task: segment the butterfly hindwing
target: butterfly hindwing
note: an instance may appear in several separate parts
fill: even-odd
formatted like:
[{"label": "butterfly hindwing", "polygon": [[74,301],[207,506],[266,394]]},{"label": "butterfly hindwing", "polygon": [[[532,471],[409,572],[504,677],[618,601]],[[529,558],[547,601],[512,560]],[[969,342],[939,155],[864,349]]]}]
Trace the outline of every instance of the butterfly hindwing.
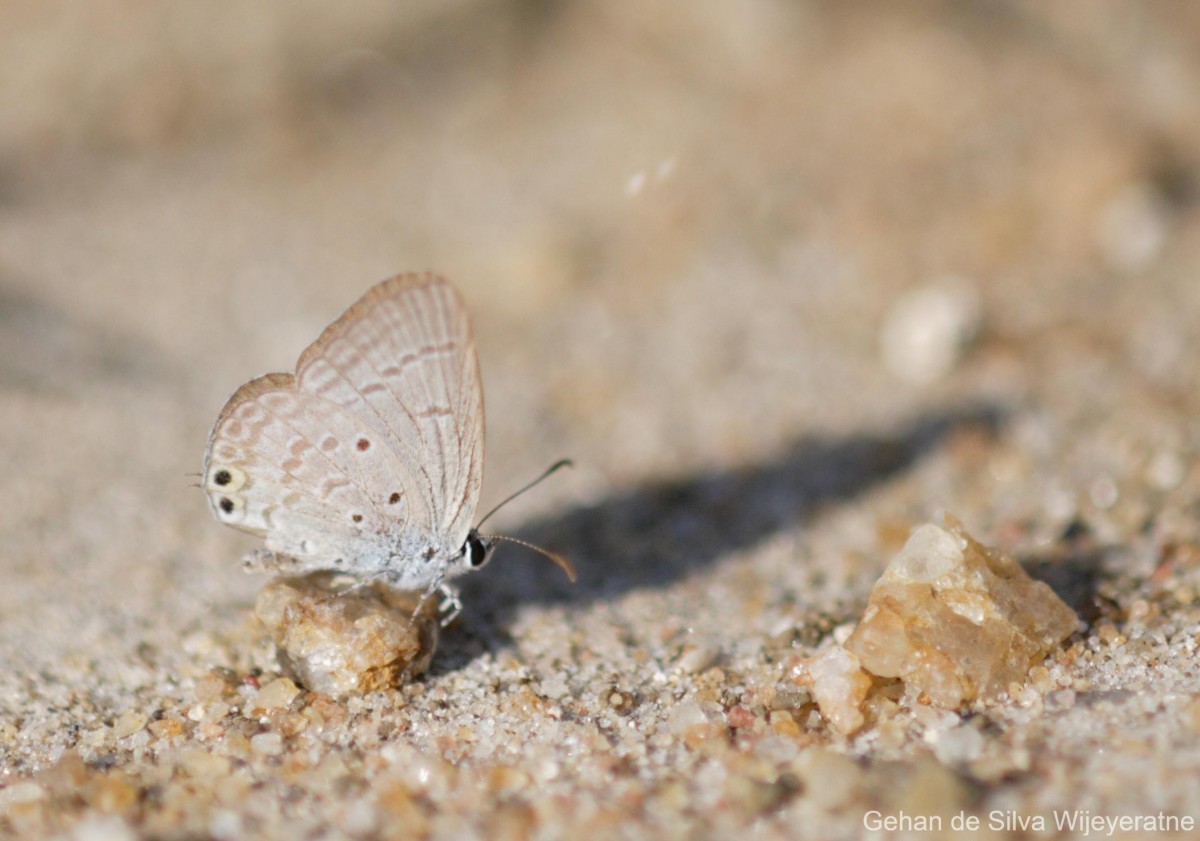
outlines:
[{"label": "butterfly hindwing", "polygon": [[339,408],[296,391],[289,375],[267,375],[244,385],[226,407],[213,430],[203,481],[215,515],[223,522],[265,537],[268,549],[294,557],[301,569],[343,568],[352,571],[372,571],[387,562],[388,531],[402,532],[408,519],[407,500],[403,495],[392,504],[369,489],[391,471],[387,451],[358,453],[353,447],[364,427]]}]

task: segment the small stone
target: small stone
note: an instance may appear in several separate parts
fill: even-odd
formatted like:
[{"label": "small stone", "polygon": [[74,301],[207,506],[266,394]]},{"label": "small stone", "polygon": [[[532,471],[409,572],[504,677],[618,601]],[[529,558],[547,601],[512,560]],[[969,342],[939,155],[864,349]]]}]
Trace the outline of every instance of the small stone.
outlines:
[{"label": "small stone", "polygon": [[1183,481],[1186,475],[1186,463],[1179,453],[1167,449],[1156,453],[1149,462],[1146,472],[1147,480],[1160,491],[1167,491],[1178,487]]},{"label": "small stone", "polygon": [[907,762],[899,767],[898,784],[893,795],[895,812],[913,815],[941,816],[943,826],[951,825],[952,816],[964,813],[971,801],[972,794],[970,786],[959,774],[929,756],[921,756],[911,763]]},{"label": "small stone", "polygon": [[265,756],[276,756],[281,754],[283,749],[282,740],[281,736],[277,733],[266,732],[255,735],[250,740],[250,748],[252,753]]},{"label": "small stone", "polygon": [[[262,589],[256,603],[256,613],[275,640],[280,664],[295,682],[310,690],[335,697],[373,692],[400,685],[427,667],[436,647],[438,627],[436,599],[427,599],[416,616],[420,594],[399,592],[380,583],[349,588],[336,586],[337,575],[323,571],[300,578],[278,579]],[[282,701],[288,690],[282,685],[267,695],[267,701]]]},{"label": "small stone", "polygon": [[607,701],[610,707],[619,712],[623,712],[629,709],[632,701],[630,696],[620,691],[614,690],[608,696]]},{"label": "small stone", "polygon": [[802,663],[798,682],[808,685],[821,713],[837,731],[845,735],[853,734],[863,726],[865,718],[861,710],[862,705],[872,684],[871,678],[860,666],[858,658],[851,652],[839,646],[834,646],[823,654]]},{"label": "small stone", "polygon": [[208,825],[209,832],[212,836],[220,841],[229,841],[243,837],[244,831],[242,818],[234,811],[221,809],[213,812]]},{"label": "small stone", "polygon": [[538,815],[534,807],[528,803],[516,802],[507,802],[500,804],[494,816],[488,821],[487,836],[496,841],[519,841],[537,836]]},{"label": "small stone", "polygon": [[785,711],[772,711],[768,717],[768,721],[772,729],[779,734],[791,738],[799,737],[803,732],[791,714]]},{"label": "small stone", "polygon": [[135,710],[124,713],[114,721],[112,734],[114,739],[121,739],[131,735],[143,729],[148,722],[149,718],[146,714],[140,711]]},{"label": "small stone", "polygon": [[825,813],[835,812],[849,807],[860,799],[862,790],[867,782],[867,771],[851,758],[827,749],[814,748],[810,750],[801,751],[792,765],[792,769],[803,784],[805,797],[816,808]]},{"label": "small stone", "polygon": [[0,806],[29,803],[45,799],[48,795],[43,787],[33,781],[20,781],[0,789]]},{"label": "small stone", "polygon": [[133,806],[137,801],[139,794],[138,788],[119,775],[97,775],[81,789],[80,796],[89,806],[102,812],[112,813],[125,811]]},{"label": "small stone", "polygon": [[978,294],[964,282],[955,280],[922,287],[905,293],[892,306],[881,329],[880,344],[884,363],[897,376],[909,382],[920,384],[930,383],[948,374],[957,363],[963,351],[979,330],[981,308]]},{"label": "small stone", "polygon": [[686,674],[697,674],[706,670],[717,662],[721,652],[717,647],[706,643],[686,645],[675,665],[682,672]]},{"label": "small stone", "polygon": [[64,753],[47,771],[39,781],[53,791],[60,790],[64,788],[72,790],[77,789],[84,785],[92,775],[92,770],[77,751],[72,750]]},{"label": "small stone", "polygon": [[399,827],[403,827],[405,833],[413,837],[423,837],[428,834],[429,819],[414,791],[399,782],[383,784],[377,796],[376,803],[383,815],[379,818],[383,824]]},{"label": "small stone", "polygon": [[219,747],[223,754],[233,758],[242,759],[246,758],[250,752],[250,743],[248,738],[244,734],[234,731],[228,731],[221,740]]},{"label": "small stone", "polygon": [[568,696],[571,690],[562,674],[554,673],[538,683],[538,690],[543,697],[553,701],[556,701]]},{"label": "small stone", "polygon": [[1016,561],[975,541],[957,520],[947,514],[945,528],[927,524],[915,532],[873,588],[863,619],[845,644],[869,673],[886,678],[898,678],[937,707],[953,708],[975,699],[996,700],[1014,683],[1023,683],[1031,668],[1079,627],[1078,617],[1045,583],[1032,579]]},{"label": "small stone", "polygon": [[736,705],[727,712],[727,723],[729,727],[736,729],[751,727],[755,722],[756,718],[753,711],[743,705]]},{"label": "small stone", "polygon": [[1133,600],[1129,605],[1128,616],[1130,622],[1134,623],[1143,621],[1150,617],[1155,611],[1155,608],[1145,599],[1138,598]]},{"label": "small stone", "polygon": [[228,774],[231,766],[228,758],[206,750],[191,749],[181,752],[179,765],[195,778],[217,778]]},{"label": "small stone", "polygon": [[271,710],[288,707],[300,691],[293,681],[287,678],[279,678],[266,684],[259,689],[250,706],[252,712]]},{"label": "small stone", "polygon": [[227,716],[231,709],[229,705],[221,702],[213,702],[204,705],[204,723],[210,723],[219,722]]},{"label": "small stone", "polygon": [[1105,622],[1097,628],[1097,633],[1100,638],[1106,645],[1113,646],[1118,646],[1124,644],[1125,638],[1110,622]]},{"label": "small stone", "polygon": [[1159,256],[1167,239],[1168,225],[1170,216],[1167,202],[1155,185],[1149,182],[1134,182],[1121,189],[1105,206],[1097,222],[1095,232],[1096,242],[1112,267],[1120,270],[1133,271],[1145,268]]},{"label": "small stone", "polygon": [[1030,670],[1028,677],[1028,682],[1038,690],[1042,692],[1048,691],[1053,685],[1053,679],[1048,669],[1044,666],[1039,665]]},{"label": "small stone", "polygon": [[792,681],[782,682],[775,687],[775,692],[768,705],[771,710],[783,710],[795,713],[809,706],[813,703],[811,692],[807,687],[799,686]]},{"label": "small stone", "polygon": [[947,730],[938,732],[932,742],[934,753],[939,761],[948,765],[961,765],[975,760],[982,754],[985,743],[982,734],[976,729],[968,724],[960,724]]},{"label": "small stone", "polygon": [[1180,718],[1185,728],[1193,734],[1200,733],[1200,699],[1193,699],[1183,707],[1180,713]]},{"label": "small stone", "polygon": [[149,731],[158,739],[171,739],[180,736],[186,731],[182,721],[175,719],[164,718],[157,721],[151,722],[148,726]]},{"label": "small stone", "polygon": [[1045,698],[1045,708],[1050,711],[1061,712],[1068,710],[1074,707],[1076,702],[1076,694],[1073,690],[1067,689],[1062,689],[1048,693]]},{"label": "small stone", "polygon": [[532,782],[530,776],[520,769],[505,765],[493,766],[486,774],[485,778],[487,789],[493,795],[499,797],[507,797],[528,788]]},{"label": "small stone", "polygon": [[675,707],[672,711],[668,723],[668,727],[675,735],[680,735],[693,726],[706,724],[708,720],[702,708],[694,702],[684,702]]},{"label": "small stone", "polygon": [[726,731],[725,727],[718,722],[709,722],[702,724],[697,724],[687,728],[682,735],[682,743],[690,750],[703,750],[708,746],[716,744],[724,745],[724,738]]},{"label": "small stone", "polygon": [[138,834],[121,817],[114,815],[95,814],[86,816],[72,828],[70,836],[71,841],[136,841]]},{"label": "small stone", "polygon": [[217,701],[230,691],[229,679],[223,674],[214,672],[207,675],[196,683],[195,694],[197,701],[204,702]]}]

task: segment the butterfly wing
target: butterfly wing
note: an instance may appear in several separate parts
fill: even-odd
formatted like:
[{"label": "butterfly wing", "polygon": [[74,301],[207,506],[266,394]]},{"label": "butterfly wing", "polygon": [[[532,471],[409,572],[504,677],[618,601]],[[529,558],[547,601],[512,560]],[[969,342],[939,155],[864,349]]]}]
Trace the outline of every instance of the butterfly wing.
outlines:
[{"label": "butterfly wing", "polygon": [[281,556],[274,565],[293,572],[339,568],[358,573],[378,574],[388,567],[395,535],[404,534],[404,525],[414,519],[412,496],[399,491],[377,492],[376,487],[395,487],[396,458],[383,447],[359,453],[356,442],[375,435],[369,427],[339,407],[295,389],[292,375],[270,374],[247,383],[230,399],[214,427],[205,464],[204,483],[214,514],[225,523],[266,538],[267,548]]},{"label": "butterfly wing", "polygon": [[213,429],[205,462],[204,484],[217,519],[266,538],[267,548],[292,560],[291,571],[333,568],[368,574],[385,574],[402,586],[421,587],[444,571],[445,560],[460,549],[469,531],[482,480],[483,436],[482,393],[475,349],[468,318],[456,292],[443,280],[431,275],[401,275],[377,285],[329,327],[300,357],[295,375],[270,374],[247,383],[230,399]]},{"label": "butterfly wing", "polygon": [[472,524],[482,484],[484,433],[483,397],[476,350],[469,318],[458,294],[444,279],[430,273],[396,276],[373,287],[302,354],[297,365],[296,383],[301,390],[335,403],[368,423],[411,468],[407,483],[430,516],[427,527],[458,551],[464,542]]}]

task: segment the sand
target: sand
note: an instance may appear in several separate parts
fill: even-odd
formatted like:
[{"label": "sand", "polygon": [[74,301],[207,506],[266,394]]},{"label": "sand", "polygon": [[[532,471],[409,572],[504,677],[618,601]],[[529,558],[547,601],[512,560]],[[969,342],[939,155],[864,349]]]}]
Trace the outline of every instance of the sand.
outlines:
[{"label": "sand", "polygon": [[[1081,834],[1184,835],[1200,816],[1200,466],[1200,204],[1197,197],[1200,14],[1185,4],[679,4],[408,3],[401,7],[247,3],[224,9],[125,1],[100,7],[15,4],[0,34],[0,495],[0,832],[28,838],[633,838],[948,837],[976,825],[978,838]],[[427,676],[399,690],[334,701],[288,683],[252,607],[264,579],[243,574],[238,559],[257,542],[216,523],[194,482],[210,425],[230,392],[255,374],[288,368],[321,328],[374,282],[402,270],[441,271],[460,287],[476,322],[489,417],[484,509],[563,456],[577,463],[498,514],[496,528],[570,556],[581,576],[574,586],[548,561],[510,546],[463,584],[464,613],[444,631]],[[886,725],[839,736],[793,679],[797,662],[846,640],[885,564],[914,528],[945,511],[1046,582],[1082,617],[1081,629],[1006,698],[953,711],[902,702]]]}]

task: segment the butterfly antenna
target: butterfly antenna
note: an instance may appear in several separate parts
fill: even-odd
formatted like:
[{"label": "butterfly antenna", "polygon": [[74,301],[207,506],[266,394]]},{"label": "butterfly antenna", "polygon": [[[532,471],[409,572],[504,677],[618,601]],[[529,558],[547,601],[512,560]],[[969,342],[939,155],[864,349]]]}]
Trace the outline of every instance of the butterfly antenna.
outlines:
[{"label": "butterfly antenna", "polygon": [[572,563],[564,556],[532,543],[513,537],[502,535],[487,535],[482,537],[488,541],[500,541],[516,544],[536,552],[551,560],[565,572],[572,583],[577,581],[577,573]]},{"label": "butterfly antenna", "polygon": [[[532,488],[563,467],[573,466],[573,462],[568,459],[561,459],[550,466],[538,477],[504,499],[483,517],[476,525],[476,530],[500,509],[514,499]],[[538,547],[530,547],[542,552],[550,555]],[[573,570],[570,575],[574,581]],[[511,538],[504,539],[513,540]]]}]

